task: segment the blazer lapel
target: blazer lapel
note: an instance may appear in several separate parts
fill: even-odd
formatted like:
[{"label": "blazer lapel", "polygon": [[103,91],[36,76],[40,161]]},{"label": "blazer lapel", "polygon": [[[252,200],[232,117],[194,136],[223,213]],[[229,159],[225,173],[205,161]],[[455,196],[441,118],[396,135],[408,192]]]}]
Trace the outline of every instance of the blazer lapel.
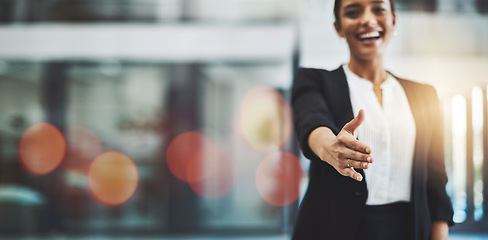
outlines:
[{"label": "blazer lapel", "polygon": [[343,127],[343,126],[354,118],[352,106],[350,99],[349,89],[345,73],[342,66],[330,72],[332,80],[328,82],[331,86],[325,89],[329,91],[326,96],[330,96],[329,102],[331,103],[330,107],[336,118],[335,122],[337,125],[339,132]]},{"label": "blazer lapel", "polygon": [[[431,130],[428,126],[428,119],[425,118],[430,115],[426,112],[427,110],[422,101],[424,99],[424,94],[419,84],[404,79],[396,78],[402,86],[404,90],[406,95],[415,121],[416,127],[416,140],[414,156],[414,166],[413,171],[420,170],[415,166],[419,164],[419,159],[423,159],[426,155],[428,148],[431,134]],[[418,172],[415,172],[414,176],[418,175]]]}]

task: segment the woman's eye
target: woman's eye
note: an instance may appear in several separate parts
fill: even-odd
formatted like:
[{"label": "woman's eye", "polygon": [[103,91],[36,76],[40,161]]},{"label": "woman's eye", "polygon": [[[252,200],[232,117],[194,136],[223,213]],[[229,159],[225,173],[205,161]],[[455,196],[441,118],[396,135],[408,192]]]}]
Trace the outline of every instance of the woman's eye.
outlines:
[{"label": "woman's eye", "polygon": [[345,16],[350,17],[357,17],[359,15],[359,11],[346,11],[345,14]]},{"label": "woman's eye", "polygon": [[386,8],[376,8],[373,10],[377,13],[382,13],[386,12]]}]

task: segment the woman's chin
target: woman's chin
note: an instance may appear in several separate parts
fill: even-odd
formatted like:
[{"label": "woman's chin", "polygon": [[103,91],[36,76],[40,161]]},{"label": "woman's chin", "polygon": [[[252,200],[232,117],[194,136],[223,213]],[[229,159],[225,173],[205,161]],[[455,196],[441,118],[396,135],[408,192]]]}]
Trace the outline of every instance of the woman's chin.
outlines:
[{"label": "woman's chin", "polygon": [[368,48],[354,49],[356,50],[351,52],[353,53],[350,55],[358,60],[365,61],[374,60],[378,58],[378,57],[382,57],[383,53],[384,53],[384,49],[377,47],[370,47],[372,48]]}]

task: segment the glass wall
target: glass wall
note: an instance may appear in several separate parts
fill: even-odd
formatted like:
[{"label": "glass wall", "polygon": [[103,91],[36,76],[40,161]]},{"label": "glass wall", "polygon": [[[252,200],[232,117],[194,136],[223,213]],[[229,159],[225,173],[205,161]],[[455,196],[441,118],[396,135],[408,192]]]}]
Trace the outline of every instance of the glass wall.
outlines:
[{"label": "glass wall", "polygon": [[0,234],[32,235],[57,233],[70,236],[99,234],[113,236],[233,235],[284,234],[289,232],[298,206],[299,184],[305,175],[298,159],[298,149],[295,145],[288,102],[293,69],[294,21],[300,7],[295,0],[280,1],[162,0],[0,0],[0,112]]},{"label": "glass wall", "polygon": [[259,63],[152,63],[117,61],[18,62],[3,60],[0,78],[1,100],[1,172],[0,194],[2,233],[32,233],[58,231],[65,233],[171,234],[180,233],[236,234],[281,233],[288,231],[297,206],[299,181],[303,175],[297,156],[297,149],[292,139],[290,108],[286,102],[289,91],[270,86],[269,82],[287,75],[291,66],[279,62]]}]

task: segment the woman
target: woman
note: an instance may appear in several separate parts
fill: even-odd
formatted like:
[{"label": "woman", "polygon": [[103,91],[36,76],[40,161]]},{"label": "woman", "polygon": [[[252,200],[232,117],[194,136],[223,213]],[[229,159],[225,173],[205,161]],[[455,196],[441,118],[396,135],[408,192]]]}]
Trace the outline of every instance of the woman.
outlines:
[{"label": "woman", "polygon": [[311,160],[309,175],[309,186],[300,207],[292,239],[302,240],[325,239],[372,239],[377,240],[406,239],[410,240],[447,239],[449,225],[453,225],[452,218],[453,212],[450,200],[445,191],[447,179],[444,166],[442,124],[440,108],[435,90],[430,86],[394,77],[383,68],[383,55],[394,30],[396,17],[393,0],[335,0],[334,12],[336,20],[334,26],[339,36],[346,39],[350,52],[350,62],[333,71],[300,68],[296,75],[292,92],[292,105],[294,113],[295,127],[300,145],[305,156]]}]

